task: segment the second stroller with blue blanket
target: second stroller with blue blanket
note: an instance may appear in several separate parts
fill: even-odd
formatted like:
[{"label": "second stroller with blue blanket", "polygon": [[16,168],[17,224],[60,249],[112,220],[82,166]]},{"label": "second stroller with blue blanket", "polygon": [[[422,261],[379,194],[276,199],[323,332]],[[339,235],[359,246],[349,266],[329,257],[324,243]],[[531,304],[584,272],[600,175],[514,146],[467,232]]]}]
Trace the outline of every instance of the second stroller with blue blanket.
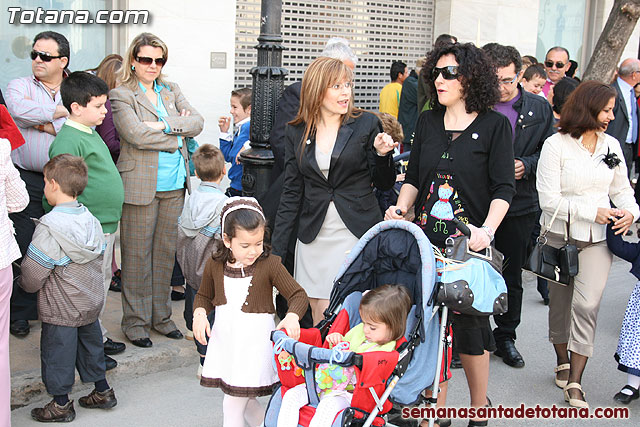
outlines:
[{"label": "second stroller with blue blanket", "polygon": [[[288,338],[283,331],[273,331],[272,338],[274,345],[274,359],[281,384],[274,392],[268,406],[265,418],[265,427],[276,427],[283,396],[290,389],[300,384],[306,383],[308,402],[299,412],[298,425],[304,427],[308,426],[320,401],[318,391],[328,386],[316,383],[316,367],[321,364],[331,364],[342,367],[355,367],[355,375],[350,406],[338,413],[328,426],[385,426],[384,416],[394,404],[407,405],[421,403],[421,391],[433,384],[438,362],[439,315],[433,306],[432,296],[436,273],[435,260],[430,242],[419,227],[406,221],[385,221],[375,226],[364,235],[348,256],[334,283],[325,319],[315,328],[303,330],[298,341]],[[404,286],[411,297],[413,305],[407,319],[404,337],[397,341],[394,351],[370,351],[362,353],[329,349],[325,339],[328,333],[338,332],[343,335],[352,328],[362,322],[358,310],[363,292],[386,284],[396,284]]]}]

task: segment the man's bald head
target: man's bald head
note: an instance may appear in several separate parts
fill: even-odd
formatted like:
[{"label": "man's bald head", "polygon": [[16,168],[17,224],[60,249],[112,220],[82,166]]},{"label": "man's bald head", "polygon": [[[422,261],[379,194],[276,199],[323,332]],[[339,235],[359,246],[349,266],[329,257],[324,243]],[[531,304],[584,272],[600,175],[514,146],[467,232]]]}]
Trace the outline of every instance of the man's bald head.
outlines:
[{"label": "man's bald head", "polygon": [[322,57],[327,57],[341,60],[346,65],[353,71],[358,61],[358,58],[349,46],[349,41],[343,38],[337,37],[333,37],[328,40],[324,49],[320,55]]},{"label": "man's bald head", "polygon": [[640,82],[640,60],[633,58],[628,58],[623,60],[618,70],[618,76],[623,80],[632,86],[634,86]]},{"label": "man's bald head", "polygon": [[640,71],[640,60],[635,58],[628,58],[623,60],[619,68],[618,74],[621,76],[626,76],[630,75],[634,72]]}]

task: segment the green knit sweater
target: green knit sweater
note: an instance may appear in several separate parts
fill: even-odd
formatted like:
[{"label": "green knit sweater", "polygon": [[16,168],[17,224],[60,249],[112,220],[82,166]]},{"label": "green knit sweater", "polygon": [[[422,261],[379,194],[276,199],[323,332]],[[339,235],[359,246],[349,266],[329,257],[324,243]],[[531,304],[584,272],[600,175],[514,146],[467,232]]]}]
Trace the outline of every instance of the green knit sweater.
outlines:
[{"label": "green knit sweater", "polygon": [[[122,215],[122,208],[124,200],[124,189],[120,175],[113,161],[107,146],[94,129],[90,134],[65,123],[49,148],[49,157],[52,158],[59,154],[67,153],[84,158],[88,168],[88,183],[85,189],[78,198],[79,202],[86,206],[89,210],[100,222],[104,233],[114,233],[117,229],[118,223]],[[52,209],[44,197],[43,204],[46,213]]]}]

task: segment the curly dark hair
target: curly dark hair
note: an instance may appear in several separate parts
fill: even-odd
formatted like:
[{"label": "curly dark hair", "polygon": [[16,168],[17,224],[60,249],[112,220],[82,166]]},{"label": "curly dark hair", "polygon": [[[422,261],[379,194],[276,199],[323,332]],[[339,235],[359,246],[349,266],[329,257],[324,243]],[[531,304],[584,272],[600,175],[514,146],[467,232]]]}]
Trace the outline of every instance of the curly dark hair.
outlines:
[{"label": "curly dark hair", "polygon": [[428,98],[434,110],[440,110],[446,108],[439,103],[434,83],[435,80],[432,75],[432,71],[440,58],[445,55],[452,54],[458,63],[458,72],[461,76],[462,93],[467,113],[483,113],[487,111],[500,100],[499,84],[495,69],[486,53],[472,43],[456,43],[437,46],[429,53],[426,63],[422,69],[421,73],[428,88]]}]

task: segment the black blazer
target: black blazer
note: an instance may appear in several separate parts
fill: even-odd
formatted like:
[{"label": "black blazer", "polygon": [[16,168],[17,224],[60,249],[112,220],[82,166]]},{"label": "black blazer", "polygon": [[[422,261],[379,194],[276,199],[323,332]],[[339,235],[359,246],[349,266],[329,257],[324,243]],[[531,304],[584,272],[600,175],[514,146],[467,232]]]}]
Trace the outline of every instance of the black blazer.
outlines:
[{"label": "black blazer", "polygon": [[516,194],[513,198],[507,216],[519,216],[538,211],[539,207],[538,196],[536,186],[536,178],[537,166],[543,144],[555,132],[553,111],[547,100],[540,96],[529,93],[519,87],[520,97],[512,107],[519,113],[515,126],[515,138],[513,146],[515,159],[521,160],[526,168],[523,177],[516,181]]},{"label": "black blazer", "polygon": [[409,76],[404,82],[402,86],[402,91],[399,104],[398,120],[402,126],[404,137],[403,144],[411,144],[414,137],[415,127],[419,113],[418,110],[418,77],[413,69]]},{"label": "black blazer", "polygon": [[282,195],[276,218],[273,239],[273,252],[278,255],[285,254],[295,218],[299,217],[298,239],[304,243],[310,243],[315,239],[322,225],[330,202],[333,201],[341,218],[349,230],[359,238],[371,227],[383,219],[374,192],[374,186],[382,190],[388,190],[393,186],[396,176],[391,153],[385,156],[378,156],[373,146],[376,135],[383,130],[377,116],[363,111],[359,117],[348,119],[339,130],[332,153],[328,180],[321,172],[315,158],[315,138],[311,137],[306,141],[302,141],[305,125],[287,126],[285,133],[285,177]]},{"label": "black blazer", "polygon": [[269,140],[274,157],[274,164],[271,177],[271,185],[275,182],[284,171],[285,153],[285,130],[287,123],[291,121],[295,118],[299,108],[300,100],[301,82],[295,82],[284,90],[279,102]]},{"label": "black blazer", "polygon": [[[621,146],[626,143],[626,140],[630,124],[629,119],[629,115],[626,104],[619,85],[617,79],[612,85],[616,90],[618,95],[617,96],[613,112],[615,117],[613,121],[609,122],[606,133],[616,138],[620,142]],[[636,111],[640,124],[640,107]],[[637,142],[638,135],[634,135],[634,142]],[[633,102],[637,102],[634,96]]]}]

